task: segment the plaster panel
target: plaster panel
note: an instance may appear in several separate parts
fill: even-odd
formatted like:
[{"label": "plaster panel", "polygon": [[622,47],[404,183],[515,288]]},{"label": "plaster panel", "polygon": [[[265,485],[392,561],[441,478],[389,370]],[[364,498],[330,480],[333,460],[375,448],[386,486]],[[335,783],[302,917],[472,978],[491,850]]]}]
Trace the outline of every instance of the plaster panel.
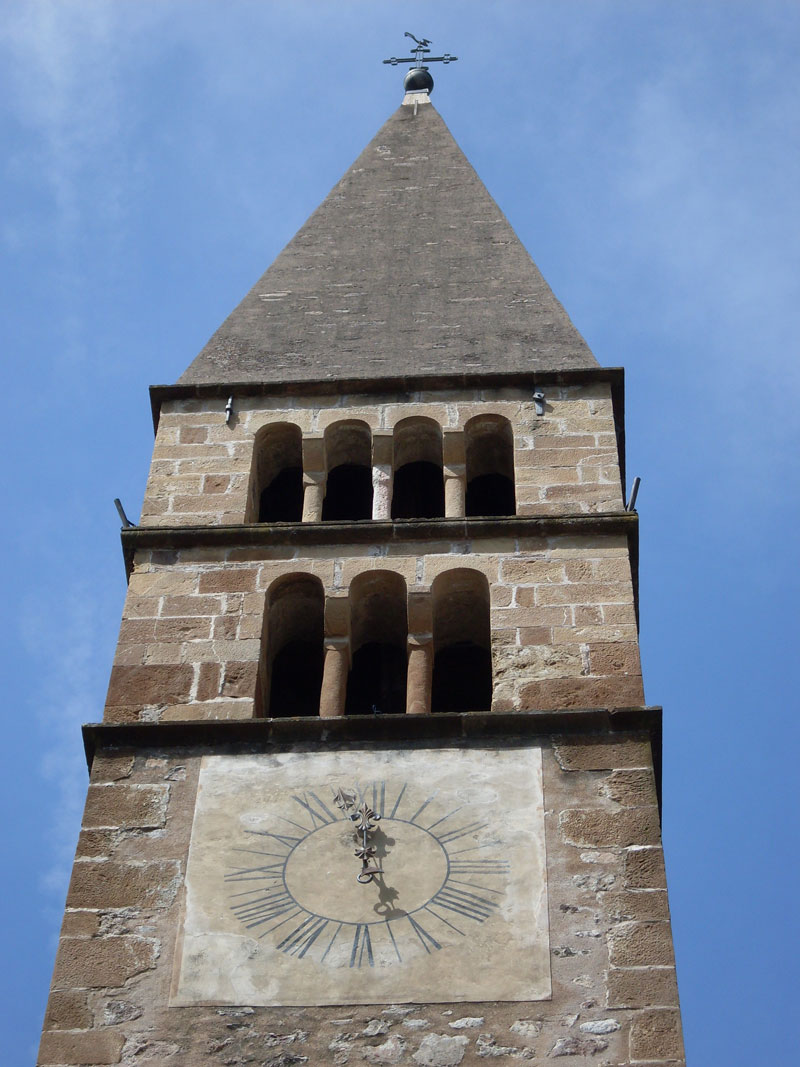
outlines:
[{"label": "plaster panel", "polygon": [[[549,942],[540,748],[530,746],[506,749],[456,748],[305,751],[266,755],[204,756],[188,861],[182,946],[172,1003],[178,1005],[221,1004],[282,1005],[538,1000],[550,998]],[[335,789],[351,789],[381,816],[372,839],[383,872],[366,885],[356,881],[362,865],[353,852],[360,842],[353,823],[333,802]]]}]

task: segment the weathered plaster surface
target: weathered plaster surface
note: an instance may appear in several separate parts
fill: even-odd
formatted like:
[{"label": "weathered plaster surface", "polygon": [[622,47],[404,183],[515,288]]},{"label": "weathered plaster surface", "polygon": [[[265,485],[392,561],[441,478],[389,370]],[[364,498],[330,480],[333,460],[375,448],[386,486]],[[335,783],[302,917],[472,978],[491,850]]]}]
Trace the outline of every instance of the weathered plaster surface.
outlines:
[{"label": "weathered plaster surface", "polygon": [[[437,748],[426,750],[309,751],[269,755],[204,757],[188,862],[182,958],[174,1004],[302,1005],[471,1000],[538,1000],[550,994],[541,758],[539,747],[502,749]],[[357,789],[382,817],[374,839],[384,874],[371,884],[359,884],[353,825],[331,800],[338,787]]]}]

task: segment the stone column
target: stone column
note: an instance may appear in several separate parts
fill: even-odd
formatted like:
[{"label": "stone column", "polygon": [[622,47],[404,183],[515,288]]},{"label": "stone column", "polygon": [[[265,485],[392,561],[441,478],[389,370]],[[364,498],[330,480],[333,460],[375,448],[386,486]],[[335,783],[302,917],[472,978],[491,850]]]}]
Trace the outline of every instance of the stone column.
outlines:
[{"label": "stone column", "polygon": [[431,710],[431,699],[434,649],[433,644],[432,602],[429,590],[413,589],[409,592],[407,602],[408,624],[408,636],[407,643],[408,653],[406,714],[429,714]]},{"label": "stone column", "polygon": [[444,467],[445,515],[448,518],[459,518],[465,516],[465,468]]},{"label": "stone column", "polygon": [[325,651],[323,675],[320,699],[320,717],[335,717],[344,715],[346,690],[349,668],[349,640],[345,638],[327,638],[324,643]]},{"label": "stone column", "polygon": [[447,431],[443,436],[444,487],[445,491],[445,516],[449,518],[460,518],[465,516],[466,463],[464,435],[462,431]]},{"label": "stone column", "polygon": [[318,472],[304,473],[303,478],[304,489],[303,500],[302,523],[320,522],[322,514],[322,508],[325,492],[325,474]]},{"label": "stone column", "polygon": [[372,519],[377,520],[389,520],[391,516],[391,507],[393,478],[392,455],[392,435],[388,433],[373,432],[372,444],[373,482],[373,504]]},{"label": "stone column", "polygon": [[431,698],[434,651],[432,633],[424,634],[408,634],[407,700],[406,707],[406,714],[413,715],[431,713]]},{"label": "stone column", "polygon": [[321,435],[304,435],[303,442],[303,480],[304,488],[302,522],[317,522],[321,520],[326,480],[326,469],[324,449],[324,440]]}]

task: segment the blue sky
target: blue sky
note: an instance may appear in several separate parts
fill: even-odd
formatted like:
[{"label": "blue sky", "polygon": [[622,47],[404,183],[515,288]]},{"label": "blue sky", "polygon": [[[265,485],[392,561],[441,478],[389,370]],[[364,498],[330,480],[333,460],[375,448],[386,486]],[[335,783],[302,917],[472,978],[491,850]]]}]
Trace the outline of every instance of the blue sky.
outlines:
[{"label": "blue sky", "polygon": [[797,495],[800,298],[798,294],[800,7],[795,3],[565,0],[414,5],[386,0],[262,2],[22,0],[4,5],[0,42],[0,237],[6,390],[4,400],[3,647],[8,653],[2,775],[5,949],[2,1002],[14,1023],[4,1046],[4,1063],[28,1064],[37,1040],[86,782],[79,724],[100,718],[125,588],[114,496],[137,519],[152,445],[147,385],[173,381],[399,103],[401,74],[379,60],[402,51],[406,29],[461,58],[436,76],[435,104],[601,362],[627,369],[628,471],[641,476],[641,634],[647,699],[665,708],[664,833],[689,1063],[709,1067],[783,1062],[795,1042],[797,696],[792,680],[798,634]]}]

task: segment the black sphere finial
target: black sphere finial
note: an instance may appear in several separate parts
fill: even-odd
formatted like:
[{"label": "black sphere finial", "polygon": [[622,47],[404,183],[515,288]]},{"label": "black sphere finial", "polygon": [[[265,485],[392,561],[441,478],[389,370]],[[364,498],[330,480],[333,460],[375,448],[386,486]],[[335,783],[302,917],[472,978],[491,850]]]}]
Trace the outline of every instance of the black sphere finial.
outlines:
[{"label": "black sphere finial", "polygon": [[425,91],[431,94],[434,84],[434,80],[427,67],[414,67],[409,70],[404,79],[404,89],[406,93]]}]

